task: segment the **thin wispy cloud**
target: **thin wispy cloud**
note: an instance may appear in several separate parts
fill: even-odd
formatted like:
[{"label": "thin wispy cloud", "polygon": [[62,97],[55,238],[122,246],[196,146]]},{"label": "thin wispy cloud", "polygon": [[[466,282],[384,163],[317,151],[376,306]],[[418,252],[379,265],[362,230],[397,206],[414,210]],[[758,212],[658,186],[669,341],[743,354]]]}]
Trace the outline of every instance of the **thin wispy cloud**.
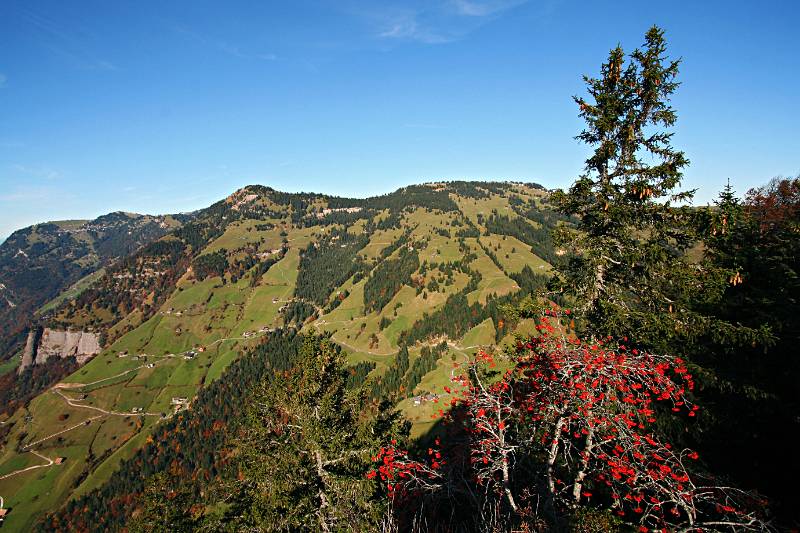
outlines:
[{"label": "thin wispy cloud", "polygon": [[267,52],[254,52],[246,49],[240,45],[221,40],[207,38],[195,31],[183,26],[178,26],[173,28],[176,33],[190,40],[213,48],[222,53],[241,59],[269,61],[277,61],[279,58],[276,54]]},{"label": "thin wispy cloud", "polygon": [[502,0],[486,1],[464,0],[452,0],[452,4],[455,9],[460,15],[474,17],[484,17],[494,15],[523,4],[528,0]]},{"label": "thin wispy cloud", "polygon": [[19,190],[7,193],[0,194],[0,202],[36,201],[44,200],[49,198],[53,195],[49,191],[39,189],[35,190]]},{"label": "thin wispy cloud", "polygon": [[278,59],[277,54],[267,53],[249,53],[242,50],[240,46],[231,44],[224,42],[218,42],[217,47],[219,50],[235,57],[243,59],[256,59],[268,61],[274,61]]},{"label": "thin wispy cloud", "polygon": [[0,74],[0,89],[5,88],[7,83],[8,78],[7,77],[5,74],[1,73]]},{"label": "thin wispy cloud", "polygon": [[0,194],[0,203],[12,203],[25,202],[42,204],[57,201],[61,201],[73,199],[76,195],[50,187],[43,186],[31,187],[26,186],[24,187],[18,187],[10,191]]},{"label": "thin wispy cloud", "polygon": [[378,33],[379,38],[411,40],[427,44],[442,44],[456,40],[457,36],[443,34],[421,24],[417,18],[417,14],[413,13],[405,16],[396,18],[389,22],[387,27]]},{"label": "thin wispy cloud", "polygon": [[46,16],[33,10],[20,7],[16,11],[22,22],[34,30],[42,39],[41,46],[55,55],[62,57],[65,61],[77,69],[83,70],[114,71],[118,70],[118,66],[105,58],[96,56],[84,43],[85,39],[80,39],[75,35],[88,35],[87,29],[81,27],[79,32],[74,29],[66,30],[60,25]]},{"label": "thin wispy cloud", "polygon": [[460,40],[483,25],[511,10],[526,3],[529,0],[437,0],[414,5],[406,3],[398,4],[388,3],[359,10],[359,15],[365,17],[376,27],[375,36],[384,40],[410,41],[426,44],[444,44]]},{"label": "thin wispy cloud", "polygon": [[68,63],[72,64],[77,70],[100,71],[115,71],[119,70],[117,66],[109,61],[89,58],[86,56],[75,53],[71,51],[67,48],[53,45],[42,45],[53,54],[61,57]]},{"label": "thin wispy cloud", "polygon": [[61,172],[58,171],[47,166],[32,166],[20,164],[11,164],[11,169],[17,173],[26,176],[30,178],[34,178],[50,180],[56,180],[62,176]]},{"label": "thin wispy cloud", "polygon": [[437,124],[427,123],[407,123],[402,126],[406,128],[419,129],[442,129],[445,127]]},{"label": "thin wispy cloud", "polygon": [[9,140],[0,140],[0,148],[6,149],[17,148],[22,148],[26,146],[25,143],[17,141]]}]

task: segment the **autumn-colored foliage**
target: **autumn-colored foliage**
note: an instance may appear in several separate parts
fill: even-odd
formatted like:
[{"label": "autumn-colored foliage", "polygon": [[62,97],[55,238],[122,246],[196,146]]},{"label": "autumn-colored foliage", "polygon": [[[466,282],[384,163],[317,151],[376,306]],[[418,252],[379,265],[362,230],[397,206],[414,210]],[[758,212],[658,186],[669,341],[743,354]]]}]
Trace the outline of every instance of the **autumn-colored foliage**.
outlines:
[{"label": "autumn-colored foliage", "polygon": [[[759,501],[737,489],[719,486],[708,477],[694,473],[698,454],[690,449],[678,449],[662,439],[654,428],[658,416],[694,417],[699,408],[691,401],[694,379],[681,358],[639,351],[627,338],[617,342],[609,338],[586,342],[564,334],[559,322],[570,320],[563,311],[547,310],[539,322],[536,335],[518,343],[506,362],[497,360],[498,356],[480,352],[469,366],[460,386],[450,390],[452,414],[443,413],[446,422],[459,419],[469,437],[470,483],[513,515],[530,506],[535,492],[540,513],[547,514],[552,522],[560,522],[580,505],[606,507],[626,521],[645,529],[670,528],[677,525],[704,528],[728,523],[741,528],[759,529],[766,526],[750,509]],[[451,488],[445,458],[433,447],[425,460],[413,461],[406,452],[387,446],[376,459],[380,464],[370,476],[386,481],[390,497],[407,496]],[[500,375],[486,370],[507,366],[511,366]]]}]

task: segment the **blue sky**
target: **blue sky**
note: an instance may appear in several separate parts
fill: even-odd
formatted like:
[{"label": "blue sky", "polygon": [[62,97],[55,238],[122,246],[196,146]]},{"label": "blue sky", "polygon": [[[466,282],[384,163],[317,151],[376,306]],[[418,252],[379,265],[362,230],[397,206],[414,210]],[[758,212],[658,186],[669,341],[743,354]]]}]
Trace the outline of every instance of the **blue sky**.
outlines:
[{"label": "blue sky", "polygon": [[91,217],[114,210],[159,213],[192,210],[214,202],[242,185],[259,182],[285,191],[311,191],[357,196],[383,193],[416,181],[463,178],[532,180],[550,187],[567,186],[580,172],[588,150],[572,139],[582,128],[571,95],[583,93],[581,74],[595,74],[610,48],[619,43],[629,50],[639,45],[647,28],[655,22],[666,29],[672,55],[683,57],[682,86],[673,102],[680,115],[675,142],[692,160],[685,186],[699,188],[698,203],[710,201],[729,177],[739,191],[800,171],[800,137],[797,133],[800,66],[796,33],[800,17],[800,1],[579,2],[552,0],[431,0],[416,2],[341,0],[327,2],[79,1],[6,0],[0,3],[0,236],[37,221]]}]

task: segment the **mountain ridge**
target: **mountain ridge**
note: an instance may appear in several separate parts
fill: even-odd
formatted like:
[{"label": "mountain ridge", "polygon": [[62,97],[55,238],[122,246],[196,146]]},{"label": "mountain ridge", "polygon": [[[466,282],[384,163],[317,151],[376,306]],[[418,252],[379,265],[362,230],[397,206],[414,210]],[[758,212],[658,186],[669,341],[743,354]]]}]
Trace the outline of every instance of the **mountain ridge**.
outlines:
[{"label": "mountain ridge", "polygon": [[[517,182],[431,182],[411,185],[383,195],[358,199],[311,193],[286,193],[261,185],[248,185],[179,221],[171,230],[105,265],[83,290],[65,297],[36,318],[37,325],[59,331],[90,331],[97,335],[103,350],[82,366],[61,358],[48,358],[46,366],[35,365],[20,375],[18,384],[28,383],[11,398],[20,408],[1,416],[5,433],[0,460],[0,491],[16,494],[16,527],[28,527],[40,512],[104,486],[161,426],[161,422],[190,409],[194,398],[212,383],[226,380],[231,364],[283,330],[324,334],[342,349],[358,382],[366,382],[373,398],[391,397],[412,423],[412,434],[419,438],[431,428],[432,399],[451,378],[450,361],[471,357],[480,347],[506,342],[531,325],[505,315],[504,306],[518,301],[546,284],[557,255],[549,236],[551,228],[570,221],[550,208],[546,188]],[[67,458],[68,469],[46,467],[42,479],[14,468],[36,459],[33,453]],[[33,489],[46,480],[62,488],[35,502],[18,492],[21,487]],[[111,213],[98,223],[117,223],[123,215]]]},{"label": "mountain ridge", "polygon": [[39,223],[14,231],[0,246],[0,360],[7,360],[19,350],[22,336],[39,307],[82,278],[128,254],[137,248],[162,236],[182,222],[173,215],[160,216],[142,215],[117,211],[89,220],[65,220]]}]

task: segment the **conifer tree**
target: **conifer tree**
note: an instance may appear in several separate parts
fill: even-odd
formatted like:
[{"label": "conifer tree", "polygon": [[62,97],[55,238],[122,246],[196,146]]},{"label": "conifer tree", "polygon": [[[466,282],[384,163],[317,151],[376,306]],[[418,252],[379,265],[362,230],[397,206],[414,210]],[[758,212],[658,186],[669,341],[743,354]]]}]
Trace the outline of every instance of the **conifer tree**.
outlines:
[{"label": "conifer tree", "polygon": [[199,524],[198,516],[193,516],[191,507],[193,499],[191,494],[183,487],[176,488],[167,475],[159,472],[147,481],[145,489],[138,502],[139,506],[126,525],[127,531],[131,533],[148,533],[154,531],[170,531],[176,533],[181,533],[195,531]]},{"label": "conifer tree", "polygon": [[677,78],[680,61],[669,59],[663,30],[654,26],[646,33],[644,46],[626,57],[621,47],[612,49],[598,79],[584,76],[590,98],[574,97],[587,126],[576,138],[595,149],[586,162],[585,171],[567,192],[558,191],[553,198],[561,213],[578,216],[577,229],[563,227],[556,231],[556,244],[570,251],[570,259],[557,283],[560,289],[574,298],[576,310],[583,312],[592,333],[633,336],[655,349],[669,352],[677,339],[684,343],[706,334],[718,342],[741,344],[769,337],[767,331],[738,327],[698,311],[694,304],[698,293],[707,299],[725,289],[718,284],[719,275],[706,265],[690,262],[685,254],[698,239],[693,210],[685,204],[692,199],[694,191],[680,191],[682,172],[689,162],[684,153],[671,145],[677,115],[669,101],[679,85]]},{"label": "conifer tree", "polygon": [[800,404],[796,393],[800,370],[797,346],[800,341],[800,319],[797,312],[800,288],[800,179],[777,179],[762,188],[751,190],[741,202],[729,185],[723,190],[713,208],[701,214],[704,242],[704,260],[716,266],[721,274],[719,282],[724,288],[720,300],[706,303],[707,309],[726,321],[754,328],[768,328],[774,337],[774,343],[738,347],[734,350],[722,350],[710,343],[698,350],[693,360],[706,368],[713,368],[716,382],[702,392],[711,408],[704,418],[706,434],[713,436],[704,443],[709,463],[738,482],[760,489],[772,499],[777,513],[797,522],[800,512],[789,495],[800,467],[800,460],[794,452],[800,433]]},{"label": "conifer tree", "polygon": [[382,442],[395,436],[400,429],[393,414],[362,417],[363,395],[346,390],[348,374],[340,349],[328,339],[310,336],[301,348],[297,362],[286,378],[267,382],[249,403],[241,438],[236,443],[240,454],[236,465],[241,486],[229,519],[240,529],[343,531],[374,529],[385,513],[379,486],[365,475]]}]

